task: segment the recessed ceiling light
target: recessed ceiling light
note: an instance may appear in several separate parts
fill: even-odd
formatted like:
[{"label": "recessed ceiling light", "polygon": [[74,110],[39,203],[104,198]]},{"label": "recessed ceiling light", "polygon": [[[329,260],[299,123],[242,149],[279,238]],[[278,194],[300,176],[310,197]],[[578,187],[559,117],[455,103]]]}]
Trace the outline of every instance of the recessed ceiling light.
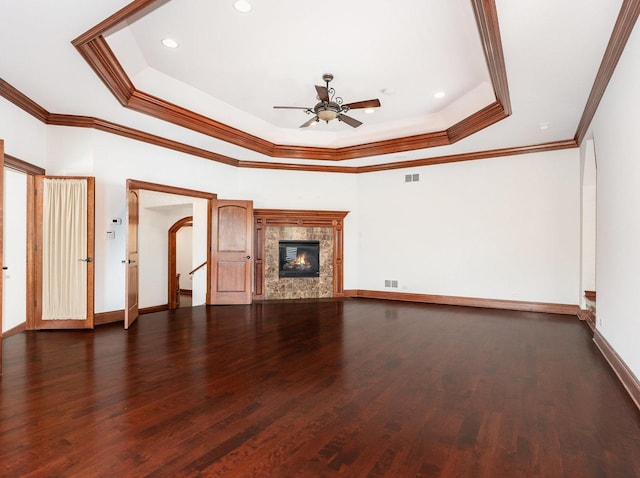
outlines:
[{"label": "recessed ceiling light", "polygon": [[375,111],[375,109],[373,108],[367,108],[363,111],[367,114],[373,114]]},{"label": "recessed ceiling light", "polygon": [[439,91],[434,94],[434,98],[439,99],[444,98],[446,94],[444,91]]},{"label": "recessed ceiling light", "polygon": [[547,122],[542,122],[538,124],[540,130],[547,130],[549,127],[549,123]]},{"label": "recessed ceiling light", "polygon": [[163,38],[161,42],[165,47],[174,49],[178,47],[179,45],[177,41],[171,38]]},{"label": "recessed ceiling light", "polygon": [[252,9],[252,5],[249,1],[245,0],[236,0],[233,4],[234,8],[238,11],[242,13],[247,13],[251,11]]}]

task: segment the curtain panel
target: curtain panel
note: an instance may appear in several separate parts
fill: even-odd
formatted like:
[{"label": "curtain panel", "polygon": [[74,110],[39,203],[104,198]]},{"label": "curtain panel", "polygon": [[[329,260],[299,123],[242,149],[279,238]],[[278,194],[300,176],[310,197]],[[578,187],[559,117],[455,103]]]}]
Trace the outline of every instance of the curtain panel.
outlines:
[{"label": "curtain panel", "polygon": [[86,289],[87,285],[87,207],[87,181],[83,179],[62,179],[48,178],[44,180],[43,203],[43,293],[42,320],[85,320],[87,315]]}]

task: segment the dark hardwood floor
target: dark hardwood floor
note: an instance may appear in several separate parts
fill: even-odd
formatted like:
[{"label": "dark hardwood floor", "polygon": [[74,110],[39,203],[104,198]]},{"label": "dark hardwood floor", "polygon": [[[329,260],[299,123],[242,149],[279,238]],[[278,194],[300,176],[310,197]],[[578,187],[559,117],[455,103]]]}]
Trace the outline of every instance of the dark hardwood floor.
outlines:
[{"label": "dark hardwood floor", "polygon": [[0,477],[34,476],[61,477],[198,476],[255,477],[640,477],[640,414],[593,344],[588,329],[574,317],[358,299],[258,303],[251,306],[194,307],[145,315],[127,332],[120,323],[100,327],[93,331],[49,331],[20,333],[4,340],[4,372],[0,385]]}]

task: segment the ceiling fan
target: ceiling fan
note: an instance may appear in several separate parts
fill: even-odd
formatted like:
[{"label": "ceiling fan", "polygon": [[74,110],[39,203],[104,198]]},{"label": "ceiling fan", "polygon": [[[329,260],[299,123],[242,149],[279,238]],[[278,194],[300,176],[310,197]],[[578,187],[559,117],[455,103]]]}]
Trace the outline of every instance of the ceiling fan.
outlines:
[{"label": "ceiling fan", "polygon": [[273,109],[300,109],[306,111],[304,112],[315,116],[301,125],[300,128],[308,127],[315,122],[323,121],[328,122],[335,119],[355,128],[363,123],[345,114],[352,109],[372,108],[381,106],[380,101],[375,99],[344,104],[342,98],[335,96],[335,89],[329,88],[329,84],[333,79],[333,75],[329,73],[322,75],[327,86],[315,86],[317,93],[317,98],[319,101],[315,106],[311,107],[281,106],[274,106]]}]

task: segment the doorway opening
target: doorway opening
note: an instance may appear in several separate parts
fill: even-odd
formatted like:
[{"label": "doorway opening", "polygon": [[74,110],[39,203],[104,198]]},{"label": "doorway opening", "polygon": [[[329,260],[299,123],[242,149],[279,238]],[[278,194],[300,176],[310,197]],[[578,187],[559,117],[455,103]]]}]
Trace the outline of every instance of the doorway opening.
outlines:
[{"label": "doorway opening", "polygon": [[168,291],[169,301],[169,309],[189,307],[193,306],[193,277],[195,268],[193,264],[193,216],[186,216],[175,222],[170,228],[168,232],[168,271],[169,287]]},{"label": "doorway opening", "polygon": [[[139,263],[135,264],[128,263],[127,268],[138,267],[137,280],[126,283],[125,296],[128,303],[137,301],[141,309],[127,315],[128,307],[125,307],[125,328],[129,328],[139,313],[151,312],[176,308],[178,303],[175,261],[168,260],[171,234],[167,237],[167,233],[175,225],[177,232],[185,223],[176,227],[184,218],[190,217],[194,246],[192,250],[192,263],[204,263],[205,267],[192,276],[192,305],[200,305],[210,302],[210,278],[207,272],[210,259],[211,202],[217,198],[215,194],[128,179],[127,184],[127,192],[136,191],[141,199],[135,210],[128,209],[129,223],[133,219],[136,223],[136,228],[129,227],[129,231],[136,231]],[[128,247],[133,241],[127,240]]]}]

